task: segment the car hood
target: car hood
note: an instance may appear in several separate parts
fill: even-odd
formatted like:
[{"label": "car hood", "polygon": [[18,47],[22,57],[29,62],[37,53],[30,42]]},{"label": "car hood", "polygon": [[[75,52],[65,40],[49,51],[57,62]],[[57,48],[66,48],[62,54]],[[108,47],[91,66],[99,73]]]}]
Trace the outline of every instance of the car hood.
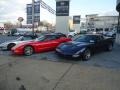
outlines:
[{"label": "car hood", "polygon": [[9,43],[13,43],[17,41],[15,40],[9,40],[11,41],[7,41],[0,44],[0,46],[8,45]]},{"label": "car hood", "polygon": [[64,46],[68,47],[72,47],[76,46],[80,47],[85,46],[90,44],[91,43],[82,42],[70,41],[72,42],[68,42],[60,45],[60,47],[66,47]]},{"label": "car hood", "polygon": [[32,40],[23,41],[13,40],[10,41],[8,41],[0,44],[0,46],[9,45],[7,44],[13,43],[18,44],[28,42]]},{"label": "car hood", "polygon": [[24,41],[15,46],[14,49],[17,48],[21,47],[22,46],[30,45],[37,44],[39,42],[37,41],[31,40],[29,41]]},{"label": "car hood", "polygon": [[90,43],[81,42],[77,42],[73,41],[74,42],[69,42],[62,44],[58,46],[58,49],[62,50],[64,52],[71,52],[73,53],[78,52],[76,51],[83,49],[81,48],[86,48],[87,45],[90,45]]},{"label": "car hood", "polygon": [[24,44],[26,45],[27,44],[34,44],[38,43],[38,41],[32,40],[29,41],[21,43]]}]

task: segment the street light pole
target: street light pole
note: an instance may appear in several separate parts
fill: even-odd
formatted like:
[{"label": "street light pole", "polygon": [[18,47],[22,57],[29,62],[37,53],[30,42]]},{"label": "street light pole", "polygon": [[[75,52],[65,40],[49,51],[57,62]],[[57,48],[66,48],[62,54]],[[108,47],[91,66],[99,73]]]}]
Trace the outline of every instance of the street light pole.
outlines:
[{"label": "street light pole", "polygon": [[34,36],[34,0],[32,0],[32,32]]}]

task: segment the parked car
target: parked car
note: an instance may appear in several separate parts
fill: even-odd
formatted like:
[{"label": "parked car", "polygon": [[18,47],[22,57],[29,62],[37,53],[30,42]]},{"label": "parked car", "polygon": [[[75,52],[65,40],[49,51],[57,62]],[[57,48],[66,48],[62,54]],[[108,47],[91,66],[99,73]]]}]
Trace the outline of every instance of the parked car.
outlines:
[{"label": "parked car", "polygon": [[80,34],[86,34],[87,33],[87,29],[80,29]]},{"label": "parked car", "polygon": [[13,36],[20,36],[20,33],[16,32],[18,33],[14,33]]},{"label": "parked car", "polygon": [[42,52],[47,51],[55,50],[58,45],[65,42],[71,41],[71,39],[66,37],[64,34],[56,33],[52,34],[46,34],[40,37],[35,40],[20,44],[19,44],[12,48],[13,55],[14,54],[23,55],[23,54],[28,56],[33,54],[34,53],[38,53]]},{"label": "parked car", "polygon": [[111,51],[113,47],[114,42],[113,38],[107,37],[101,36],[103,35],[95,34],[85,34],[87,35],[82,35],[77,38],[73,41],[61,44],[56,48],[56,52],[60,55],[65,56],[76,58],[80,57],[84,59],[82,60],[86,60],[90,59],[91,55],[97,51],[104,49],[109,50],[107,51]]},{"label": "parked car", "polygon": [[110,31],[106,31],[108,32],[104,31],[103,34],[104,36],[113,37],[115,40],[116,36],[116,31],[114,30]]},{"label": "parked car", "polygon": [[20,36],[24,36],[25,33],[27,33],[22,31],[20,32],[19,33]]},{"label": "parked car", "polygon": [[33,33],[34,32],[26,32],[26,34],[25,32],[23,36],[32,36],[30,37],[34,36],[34,37],[38,38],[38,36],[35,32],[33,36]]},{"label": "parked car", "polygon": [[68,37],[72,38],[73,37],[78,34],[77,33],[76,31],[70,31],[68,35]]},{"label": "parked car", "polygon": [[17,33],[17,29],[11,29],[7,34],[7,36],[14,36],[15,33]]},{"label": "parked car", "polygon": [[18,44],[22,43],[33,40],[34,38],[35,40],[35,37],[27,36],[22,36],[20,37],[15,40],[11,40],[0,44],[0,49],[3,50],[11,50],[11,48]]}]

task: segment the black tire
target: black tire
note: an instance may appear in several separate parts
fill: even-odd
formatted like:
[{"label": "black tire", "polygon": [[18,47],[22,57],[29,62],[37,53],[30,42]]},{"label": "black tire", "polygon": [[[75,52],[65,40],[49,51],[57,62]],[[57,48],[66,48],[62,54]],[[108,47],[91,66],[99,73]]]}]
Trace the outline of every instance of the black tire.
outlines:
[{"label": "black tire", "polygon": [[83,54],[83,61],[86,61],[90,59],[91,57],[91,51],[88,49],[86,49]]},{"label": "black tire", "polygon": [[7,50],[11,50],[16,44],[12,43],[7,46]]},{"label": "black tire", "polygon": [[34,50],[32,46],[26,46],[24,49],[24,55],[29,56],[33,54]]},{"label": "black tire", "polygon": [[108,50],[106,51],[112,51],[113,48],[113,44],[109,44],[106,49]]}]

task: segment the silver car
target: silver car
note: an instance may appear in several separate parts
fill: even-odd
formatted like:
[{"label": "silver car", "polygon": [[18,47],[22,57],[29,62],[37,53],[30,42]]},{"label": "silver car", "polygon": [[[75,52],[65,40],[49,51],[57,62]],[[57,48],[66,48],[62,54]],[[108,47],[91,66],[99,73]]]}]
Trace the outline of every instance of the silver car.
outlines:
[{"label": "silver car", "polygon": [[33,39],[33,38],[29,36],[25,37],[26,36],[22,36],[18,38],[18,39],[5,42],[0,44],[0,50],[11,50],[11,48],[18,44],[23,43],[28,41],[32,41]]}]

